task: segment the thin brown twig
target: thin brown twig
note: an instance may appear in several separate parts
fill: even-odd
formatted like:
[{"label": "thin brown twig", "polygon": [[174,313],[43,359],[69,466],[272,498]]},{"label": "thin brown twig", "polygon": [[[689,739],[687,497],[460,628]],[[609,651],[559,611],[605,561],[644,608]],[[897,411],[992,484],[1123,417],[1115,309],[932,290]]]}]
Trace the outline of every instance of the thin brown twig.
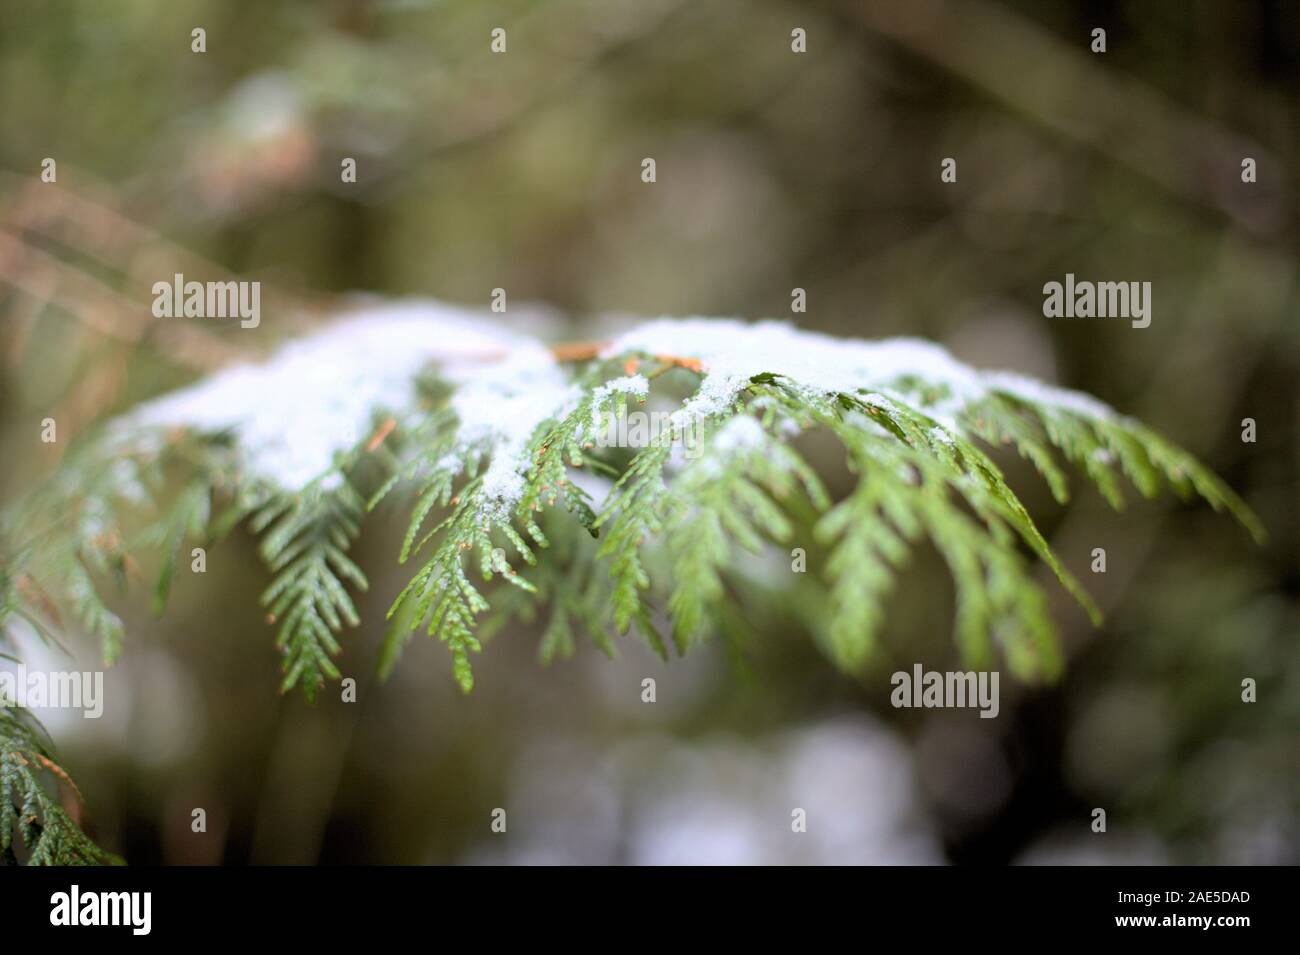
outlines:
[{"label": "thin brown twig", "polygon": [[605,341],[588,341],[584,342],[564,343],[551,346],[550,351],[557,362],[579,362],[594,359],[610,344]]},{"label": "thin brown twig", "polygon": [[[158,339],[172,344],[171,356],[180,363],[202,371],[209,371],[242,354],[239,350],[196,328],[180,325],[171,325],[158,328],[142,317],[150,313],[146,306],[129,298],[99,279],[24,241],[19,237],[0,229],[0,280],[29,295],[54,302],[101,335],[137,345],[144,336],[155,329]],[[53,286],[34,277],[42,272],[55,277]]]},{"label": "thin brown twig", "polygon": [[84,803],[84,797],[75,782],[66,771],[52,760],[42,754],[36,753],[34,755],[39,763],[58,778],[76,798],[76,806],[78,810]]},{"label": "thin brown twig", "polygon": [[[579,362],[595,359],[611,345],[608,341],[582,341],[584,342],[563,343],[551,346],[549,350],[555,359],[560,362]],[[697,373],[704,371],[700,358],[665,354],[656,354],[652,356],[665,367],[656,370],[655,374],[663,373],[669,367],[681,367]],[[624,372],[629,375],[635,374],[639,366],[639,359],[631,358],[624,363]]]},{"label": "thin brown twig", "polygon": [[368,442],[366,448],[367,452],[373,452],[377,450],[390,433],[396,428],[397,423],[394,418],[388,417],[380,426],[372,436]]}]

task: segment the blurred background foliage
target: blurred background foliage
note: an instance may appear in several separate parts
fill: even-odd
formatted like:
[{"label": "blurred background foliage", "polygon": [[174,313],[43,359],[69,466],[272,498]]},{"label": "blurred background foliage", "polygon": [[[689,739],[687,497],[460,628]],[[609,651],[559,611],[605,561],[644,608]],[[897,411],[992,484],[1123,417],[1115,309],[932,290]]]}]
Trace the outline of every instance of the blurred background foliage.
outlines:
[{"label": "blurred background foliage", "polygon": [[[1003,686],[1002,716],[890,708],[888,673],[899,668],[954,669],[949,588],[938,560],[919,559],[897,593],[883,654],[859,680],[840,675],[818,653],[779,588],[752,595],[739,654],[723,643],[664,666],[630,640],[613,663],[589,648],[543,671],[528,627],[501,632],[477,664],[478,689],[462,698],[441,647],[417,640],[389,684],[371,679],[383,612],[403,580],[394,560],[400,513],[377,514],[357,553],[373,584],[341,663],[360,683],[360,703],[279,698],[271,631],[257,607],[264,575],[246,534],[210,554],[206,576],[181,575],[165,618],[151,619],[142,588],[118,601],[130,629],[125,660],[107,674],[108,710],[100,722],[51,712],[47,722],[88,799],[85,826],[132,862],[1229,862],[1300,862],[1300,698],[1297,378],[1300,371],[1300,9],[1292,0],[1217,2],[634,0],[328,0],[240,4],[201,0],[0,1],[0,492],[7,501],[47,475],[74,434],[143,398],[299,332],[355,291],[486,305],[492,288],[547,306],[550,338],[590,338],[615,314],[789,315],[792,287],[808,290],[803,326],[859,337],[924,335],[978,366],[1011,368],[1094,393],[1197,453],[1245,496],[1272,533],[1261,549],[1227,518],[1165,500],[1114,513],[1084,487],[1062,508],[1021,461],[999,459],[1056,548],[1109,614],[1100,632],[1061,599],[1058,617],[1072,660],[1057,687]],[[154,322],[148,286],[178,270],[201,280],[236,274],[264,282],[259,329]],[[1043,319],[1041,287],[1064,276],[1154,283],[1153,324]],[[69,635],[80,667],[95,667],[93,643]],[[45,416],[59,419],[60,444],[38,442]],[[495,806],[509,809],[509,835],[488,832]],[[1091,807],[1108,809],[1108,834],[1088,831]],[[808,835],[789,832],[793,806],[809,810]],[[1108,573],[1088,573],[1091,548],[1107,548]],[[208,809],[210,833],[190,833],[192,807]],[[540,332],[538,312],[511,308],[523,330]],[[658,704],[640,703],[642,677],[658,679]],[[958,158],[958,183],[940,183],[940,160]],[[42,158],[57,159],[58,184],[39,182]],[[507,29],[508,53],[489,53],[492,28]],[[357,159],[358,183],[340,183],[342,157]],[[1240,702],[1242,678],[1258,680],[1259,703]],[[1092,28],[1107,30],[1107,53],[1088,52]],[[1242,157],[1258,161],[1258,183],[1241,182]],[[808,53],[790,52],[792,28],[807,30]],[[638,177],[645,156],[658,162],[653,187]],[[1242,418],[1257,420],[1258,442],[1241,442]],[[69,665],[26,646],[28,664]],[[207,30],[207,53],[190,52],[193,28]]]}]

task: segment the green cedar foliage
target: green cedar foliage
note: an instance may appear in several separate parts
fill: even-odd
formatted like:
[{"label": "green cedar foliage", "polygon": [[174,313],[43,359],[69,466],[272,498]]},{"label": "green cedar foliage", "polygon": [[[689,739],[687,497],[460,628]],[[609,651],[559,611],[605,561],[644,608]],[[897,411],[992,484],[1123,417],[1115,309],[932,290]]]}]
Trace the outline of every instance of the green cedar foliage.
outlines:
[{"label": "green cedar foliage", "polygon": [[[411,575],[393,602],[377,668],[390,672],[414,630],[422,630],[448,646],[454,678],[466,692],[473,687],[472,656],[512,618],[542,619],[542,661],[573,654],[579,634],[613,655],[613,634],[633,630],[659,654],[682,653],[739,617],[733,598],[745,553],[815,545],[821,558],[809,576],[826,594],[806,628],[837,666],[858,671],[876,650],[889,594],[915,548],[928,540],[948,565],[956,596],[954,638],[968,667],[993,667],[1000,653],[1013,673],[1025,680],[1052,679],[1063,662],[1046,595],[1032,574],[1041,561],[1095,622],[1100,614],[1080,585],[1059,562],[984,446],[1008,445],[1033,464],[1060,502],[1069,494],[1062,459],[1079,468],[1112,506],[1123,507],[1121,476],[1148,498],[1166,487],[1229,511],[1259,539],[1263,528],[1231,489],[1188,455],[1131,418],[1089,412],[1087,403],[1042,401],[995,386],[948,418],[933,410],[946,398],[942,384],[906,379],[879,390],[834,391],[772,373],[755,374],[723,402],[681,405],[701,382],[699,371],[668,364],[652,374],[655,396],[679,399],[671,425],[636,449],[599,447],[601,433],[643,394],[608,386],[633,362],[654,363],[650,355],[616,354],[580,363],[573,372],[575,400],[534,429],[516,495],[504,502],[485,486],[492,445],[462,441],[449,383],[430,382],[418,413],[338,456],[334,471],[292,494],[246,475],[232,435],[188,432],[108,434],[84,443],[46,484],[5,512],[0,527],[0,625],[21,620],[51,643],[65,611],[98,639],[110,664],[122,648],[122,624],[99,595],[104,582],[125,585],[151,558],[155,610],[162,611],[179,557],[191,543],[211,544],[243,521],[257,535],[271,579],[263,597],[283,659],[283,686],[312,698],[326,680],[336,679],[340,632],[361,619],[351,594],[367,589],[366,577],[347,554],[369,511],[393,501],[411,510],[398,558]],[[31,862],[66,863],[111,861],[83,836],[46,788],[65,784],[35,729],[11,711],[0,710],[0,844],[10,861],[17,832]],[[813,431],[836,441],[854,483],[835,501],[793,440]]]}]

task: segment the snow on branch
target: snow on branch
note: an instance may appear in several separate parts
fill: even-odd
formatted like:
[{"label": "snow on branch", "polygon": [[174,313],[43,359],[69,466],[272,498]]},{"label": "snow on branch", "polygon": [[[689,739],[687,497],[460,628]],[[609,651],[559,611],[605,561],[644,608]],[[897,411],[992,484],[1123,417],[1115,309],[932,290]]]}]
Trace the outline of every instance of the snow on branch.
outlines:
[{"label": "snow on branch", "polygon": [[[567,382],[545,346],[513,335],[472,312],[434,303],[410,303],[364,309],[344,316],[322,330],[282,346],[267,363],[232,366],[195,385],[145,404],[119,425],[123,428],[186,428],[209,433],[230,432],[243,452],[250,472],[285,491],[297,492],[330,474],[339,455],[351,449],[380,412],[397,415],[402,426],[418,411],[417,382],[421,373],[433,366],[457,388],[454,404],[465,446],[480,444],[498,451],[520,450],[537,425],[570,397]],[[515,483],[504,473],[497,478],[505,488]]]},{"label": "snow on branch", "polygon": [[[1092,397],[1010,373],[973,370],[926,340],[842,340],[780,323],[697,318],[650,320],[608,342],[550,346],[494,324],[483,314],[425,301],[364,307],[280,349],[263,363],[231,366],[184,390],[149,401],[74,447],[51,478],[0,515],[0,641],[11,645],[17,626],[55,642],[64,609],[116,659],[125,628],[98,593],[105,578],[139,578],[142,566],[156,567],[153,604],[160,613],[188,542],[215,543],[240,522],[255,532],[270,579],[262,598],[283,659],[282,692],[300,688],[309,699],[335,678],[343,628],[362,622],[353,596],[370,582],[347,554],[371,510],[397,497],[412,515],[396,559],[415,564],[392,606],[377,668],[390,672],[414,630],[423,629],[450,649],[454,679],[468,692],[482,638],[517,617],[544,614],[539,654],[544,661],[573,654],[579,632],[607,655],[617,652],[612,635],[633,629],[660,655],[686,651],[714,632],[731,633],[751,602],[774,601],[799,610],[799,624],[835,664],[853,674],[878,651],[886,599],[916,546],[928,541],[946,561],[954,585],[956,647],[966,667],[989,668],[1000,658],[1022,680],[1050,679],[1064,666],[1046,596],[1032,571],[1042,561],[1096,622],[1097,607],[1060,562],[984,446],[1011,446],[1035,466],[1059,501],[1069,494],[1062,458],[1077,467],[1114,507],[1124,506],[1121,476],[1148,497],[1167,487],[1232,512],[1258,540],[1264,529],[1231,489],[1182,450]],[[32,727],[0,709],[0,810],[19,800],[33,809],[18,827],[32,857],[61,862],[108,861],[49,796],[47,780],[63,781]],[[807,430],[830,435],[856,480],[838,500],[792,441]],[[790,574],[759,573],[743,553],[791,554]]]},{"label": "snow on branch", "polygon": [[[1263,529],[1234,493],[1183,451],[1094,398],[1017,375],[971,369],[931,342],[916,339],[848,340],[800,330],[786,323],[699,318],[653,320],[590,346],[547,346],[466,309],[416,301],[359,308],[312,335],[288,342],[265,362],[229,367],[190,387],[144,404],[77,450],[58,477],[7,516],[19,530],[38,514],[52,515],[62,531],[24,551],[6,605],[39,617],[41,594],[56,590],[115,655],[121,626],[96,596],[93,580],[143,547],[160,551],[164,572],[154,598],[161,607],[182,540],[217,537],[244,519],[259,533],[272,581],[264,598],[285,656],[285,685],[309,693],[336,674],[337,634],[360,619],[348,593],[368,584],[346,554],[368,511],[394,492],[408,500],[413,515],[398,559],[420,563],[394,604],[380,667],[391,668],[411,630],[423,628],[450,646],[459,683],[469,689],[480,626],[533,604],[550,610],[544,655],[570,652],[575,627],[610,652],[609,632],[635,628],[657,651],[666,652],[665,628],[680,651],[715,629],[728,580],[746,576],[736,551],[797,546],[812,554],[813,575],[792,574],[787,588],[824,587],[826,613],[807,627],[836,663],[854,670],[872,653],[886,597],[912,548],[927,538],[949,563],[957,596],[956,640],[965,659],[987,662],[1000,652],[1024,679],[1049,677],[1060,668],[1053,627],[1027,555],[1042,560],[1094,618],[1093,603],[1058,560],[982,445],[1010,445],[1034,464],[1060,500],[1069,493],[1060,457],[1078,466],[1114,506],[1122,506],[1121,475],[1149,497],[1166,485],[1231,511],[1258,537]],[[858,485],[847,498],[834,502],[790,440],[812,428],[836,439]],[[661,428],[612,448],[604,425],[627,417],[630,406],[665,409]]]}]

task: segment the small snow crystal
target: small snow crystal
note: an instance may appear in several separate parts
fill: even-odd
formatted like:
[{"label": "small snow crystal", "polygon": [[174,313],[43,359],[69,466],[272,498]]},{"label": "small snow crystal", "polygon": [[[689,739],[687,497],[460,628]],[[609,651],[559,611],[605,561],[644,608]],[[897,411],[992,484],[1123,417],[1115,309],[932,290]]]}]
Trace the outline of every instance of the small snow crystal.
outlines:
[{"label": "small snow crystal", "polygon": [[954,446],[954,441],[952,435],[947,429],[940,427],[933,427],[930,431],[931,436],[941,443],[950,446]]}]

